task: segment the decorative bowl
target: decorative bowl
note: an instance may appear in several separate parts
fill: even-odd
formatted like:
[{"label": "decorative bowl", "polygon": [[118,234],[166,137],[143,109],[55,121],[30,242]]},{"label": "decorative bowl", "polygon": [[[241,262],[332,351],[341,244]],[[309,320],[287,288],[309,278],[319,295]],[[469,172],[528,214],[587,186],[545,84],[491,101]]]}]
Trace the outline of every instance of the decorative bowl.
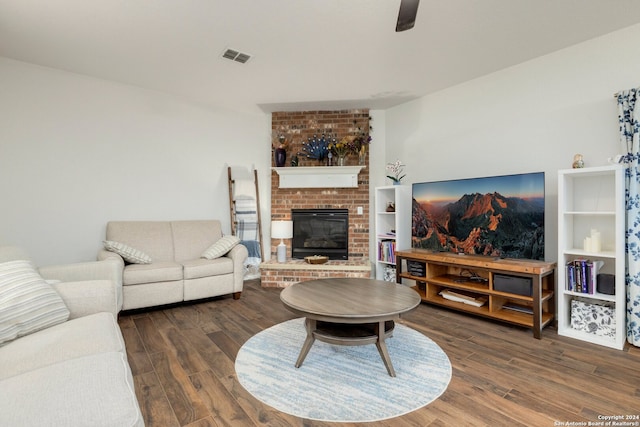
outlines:
[{"label": "decorative bowl", "polygon": [[329,258],[326,256],[315,255],[313,256],[308,256],[304,258],[307,263],[312,264],[323,264],[327,262]]}]

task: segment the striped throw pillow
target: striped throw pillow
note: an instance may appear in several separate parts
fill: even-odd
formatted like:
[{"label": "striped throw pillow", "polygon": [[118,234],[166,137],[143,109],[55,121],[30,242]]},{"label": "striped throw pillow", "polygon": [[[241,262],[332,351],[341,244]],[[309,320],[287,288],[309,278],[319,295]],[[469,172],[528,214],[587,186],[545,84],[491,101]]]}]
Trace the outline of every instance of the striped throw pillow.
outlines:
[{"label": "striped throw pillow", "polygon": [[109,251],[116,253],[122,257],[122,258],[130,263],[139,264],[150,264],[152,261],[151,257],[145,253],[141,251],[131,247],[123,243],[118,242],[114,241],[104,241],[104,248]]},{"label": "striped throw pillow", "polygon": [[211,259],[210,260],[218,258],[225,255],[227,253],[240,242],[239,238],[235,236],[229,235],[221,238],[202,253],[201,258]]},{"label": "striped throw pillow", "polygon": [[17,338],[52,326],[66,321],[70,313],[63,300],[53,288],[39,275],[27,260],[16,260],[0,264],[0,345]]}]

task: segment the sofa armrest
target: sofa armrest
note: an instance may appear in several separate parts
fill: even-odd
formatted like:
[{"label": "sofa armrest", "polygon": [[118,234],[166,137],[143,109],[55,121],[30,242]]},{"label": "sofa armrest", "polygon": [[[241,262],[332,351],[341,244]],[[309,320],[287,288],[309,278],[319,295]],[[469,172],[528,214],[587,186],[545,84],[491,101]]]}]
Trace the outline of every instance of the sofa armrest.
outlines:
[{"label": "sofa armrest", "polygon": [[112,280],[120,285],[122,281],[122,272],[124,264],[119,263],[115,260],[110,258],[104,261],[98,261],[86,262],[62,265],[45,266],[38,269],[41,276],[48,280],[58,280],[65,282],[91,280]]},{"label": "sofa armrest", "polygon": [[97,260],[99,261],[103,261],[108,260],[116,262],[120,264],[124,267],[124,259],[118,254],[114,252],[105,250],[106,249],[101,249],[98,253]]},{"label": "sofa armrest", "polygon": [[245,269],[245,262],[248,256],[248,251],[246,247],[242,244],[238,244],[231,249],[225,256],[231,258],[233,262],[234,288],[234,292],[241,292],[243,288]]},{"label": "sofa armrest", "polygon": [[118,303],[118,296],[116,283],[110,280],[89,280],[87,281],[64,282],[52,284],[52,286],[62,298],[70,312],[70,319],[84,316],[100,312],[108,312],[113,314],[116,319],[121,307]]},{"label": "sofa armrest", "polygon": [[225,256],[226,256],[232,259],[234,263],[234,272],[236,269],[236,267],[242,268],[248,256],[248,251],[246,247],[242,244],[238,244],[231,249]]},{"label": "sofa armrest", "polygon": [[47,266],[39,268],[40,275],[46,280],[58,280],[62,282],[72,282],[94,280],[108,280],[113,281],[116,287],[118,309],[122,308],[122,286],[124,262],[117,254],[113,254],[119,258],[108,257],[101,261],[86,262],[63,265],[59,265]]}]

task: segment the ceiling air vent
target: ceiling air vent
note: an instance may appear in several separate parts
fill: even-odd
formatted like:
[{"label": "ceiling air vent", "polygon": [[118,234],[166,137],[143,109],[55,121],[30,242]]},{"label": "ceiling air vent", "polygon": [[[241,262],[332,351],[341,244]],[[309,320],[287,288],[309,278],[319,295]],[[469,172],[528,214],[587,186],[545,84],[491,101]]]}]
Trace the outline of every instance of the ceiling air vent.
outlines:
[{"label": "ceiling air vent", "polygon": [[239,52],[233,49],[228,49],[223,53],[222,57],[230,60],[242,63],[246,63],[251,57],[250,55],[245,53]]}]

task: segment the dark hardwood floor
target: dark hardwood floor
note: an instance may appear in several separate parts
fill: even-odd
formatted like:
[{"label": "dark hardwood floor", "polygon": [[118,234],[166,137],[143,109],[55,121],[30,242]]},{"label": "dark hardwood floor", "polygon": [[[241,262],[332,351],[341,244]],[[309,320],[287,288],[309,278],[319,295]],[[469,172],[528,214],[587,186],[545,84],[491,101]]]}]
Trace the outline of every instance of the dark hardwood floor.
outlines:
[{"label": "dark hardwood floor", "polygon": [[[422,304],[417,309],[405,316],[401,322],[427,335],[443,348],[452,362],[453,374],[449,387],[441,397],[426,407],[403,416],[382,422],[359,424],[369,426],[538,426],[583,425],[602,421],[601,416],[640,417],[640,348],[627,346],[623,352],[558,336],[554,328],[545,328],[541,340],[534,339],[531,331]],[[258,281],[247,281],[240,300],[225,297],[197,303],[121,315],[119,322],[126,342],[128,356],[134,377],[137,395],[147,427],[264,426],[321,426],[336,425],[297,418],[274,410],[258,401],[245,391],[237,381],[234,370],[235,356],[244,342],[259,331],[296,316],[287,311],[279,300],[279,289],[261,288]],[[623,420],[639,423],[617,425],[640,425],[640,419]]]}]

